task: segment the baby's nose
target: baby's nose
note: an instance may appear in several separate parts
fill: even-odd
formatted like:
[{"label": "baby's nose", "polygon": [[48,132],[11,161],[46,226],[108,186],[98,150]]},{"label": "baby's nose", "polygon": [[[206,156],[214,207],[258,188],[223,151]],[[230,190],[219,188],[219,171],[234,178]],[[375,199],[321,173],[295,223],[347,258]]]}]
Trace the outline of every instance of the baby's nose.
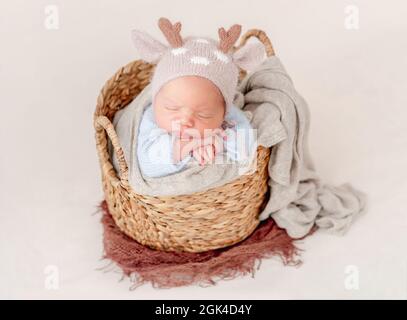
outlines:
[{"label": "baby's nose", "polygon": [[188,113],[184,113],[181,117],[181,125],[191,127],[194,125],[193,120],[193,119],[192,115]]}]

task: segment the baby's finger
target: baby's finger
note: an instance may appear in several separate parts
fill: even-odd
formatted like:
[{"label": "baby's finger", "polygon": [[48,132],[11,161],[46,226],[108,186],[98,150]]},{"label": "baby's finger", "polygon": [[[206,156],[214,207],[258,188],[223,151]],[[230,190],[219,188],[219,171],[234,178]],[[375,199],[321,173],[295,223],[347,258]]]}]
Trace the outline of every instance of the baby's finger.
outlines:
[{"label": "baby's finger", "polygon": [[204,147],[205,146],[209,145],[213,143],[213,136],[211,135],[207,135],[209,136],[206,136],[202,139],[200,141],[200,146]]},{"label": "baby's finger", "polygon": [[206,153],[206,148],[203,148],[202,153],[202,159],[204,164],[206,164],[208,160],[207,151]]},{"label": "baby's finger", "polygon": [[214,131],[215,135],[220,136],[222,138],[227,137],[227,135],[225,131],[226,130],[224,130],[221,128],[216,128]]},{"label": "baby's finger", "polygon": [[215,149],[215,146],[213,145],[211,145],[208,151],[210,155],[212,161],[215,157],[216,151]]},{"label": "baby's finger", "polygon": [[224,141],[220,138],[216,139],[215,140],[215,141],[213,145],[215,150],[215,153],[219,153],[223,151],[224,149]]},{"label": "baby's finger", "polygon": [[202,165],[208,163],[210,160],[207,153],[207,147],[205,146],[201,148],[201,153]]},{"label": "baby's finger", "polygon": [[203,163],[202,152],[200,147],[195,149],[194,148],[193,154],[194,158],[198,161],[199,165],[202,165]]},{"label": "baby's finger", "polygon": [[228,136],[225,130],[222,130],[222,133],[220,135],[221,139],[225,141],[226,140],[228,139]]},{"label": "baby's finger", "polygon": [[202,148],[200,154],[200,165],[202,166],[204,165],[206,161],[205,160],[205,152]]},{"label": "baby's finger", "polygon": [[204,159],[206,163],[212,163],[213,155],[213,149],[212,145],[205,147],[204,154]]}]

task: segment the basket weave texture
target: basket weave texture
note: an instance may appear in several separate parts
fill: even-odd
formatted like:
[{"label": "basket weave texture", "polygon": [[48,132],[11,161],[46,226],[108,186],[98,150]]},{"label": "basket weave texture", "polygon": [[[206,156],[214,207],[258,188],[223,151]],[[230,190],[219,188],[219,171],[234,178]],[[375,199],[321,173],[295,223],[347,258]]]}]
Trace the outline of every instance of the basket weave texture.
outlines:
[{"label": "basket weave texture", "polygon": [[[230,246],[244,240],[255,230],[259,223],[258,216],[265,204],[268,194],[268,165],[271,148],[257,147],[257,167],[254,173],[243,175],[225,185],[197,193],[174,196],[151,196],[141,195],[128,184],[128,168],[120,142],[111,121],[117,111],[125,107],[148,85],[156,66],[141,60],[136,60],[119,69],[105,84],[100,93],[94,115],[94,121],[96,144],[102,176],[103,190],[109,211],[120,230],[141,244],[157,250],[168,251],[202,252]],[[243,35],[238,46],[232,49],[236,50],[245,45],[249,37],[257,37],[264,45],[268,56],[275,55],[270,41],[262,30],[252,29]],[[108,151],[108,139],[110,139],[119,164],[119,173],[113,168]],[[246,76],[246,71],[240,70],[239,82]]]}]

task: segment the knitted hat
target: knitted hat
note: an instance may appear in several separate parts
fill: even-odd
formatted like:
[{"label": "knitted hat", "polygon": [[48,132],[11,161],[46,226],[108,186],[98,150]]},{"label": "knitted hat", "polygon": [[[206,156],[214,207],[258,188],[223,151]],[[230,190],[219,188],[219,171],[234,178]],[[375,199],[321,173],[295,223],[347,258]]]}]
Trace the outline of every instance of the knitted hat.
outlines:
[{"label": "knitted hat", "polygon": [[160,89],[167,81],[183,76],[200,76],[209,80],[218,87],[224,98],[227,113],[233,102],[237,87],[239,74],[239,67],[247,71],[252,70],[264,60],[266,56],[264,45],[260,42],[248,44],[234,52],[230,51],[241,34],[241,26],[236,24],[227,31],[223,28],[219,28],[219,41],[206,37],[188,37],[182,38],[180,34],[181,26],[180,22],[173,24],[167,18],[160,18],[158,24],[169,43],[169,47],[142,31],[132,30],[132,38],[142,60],[155,64],[156,66],[151,82],[151,87],[153,100]]}]

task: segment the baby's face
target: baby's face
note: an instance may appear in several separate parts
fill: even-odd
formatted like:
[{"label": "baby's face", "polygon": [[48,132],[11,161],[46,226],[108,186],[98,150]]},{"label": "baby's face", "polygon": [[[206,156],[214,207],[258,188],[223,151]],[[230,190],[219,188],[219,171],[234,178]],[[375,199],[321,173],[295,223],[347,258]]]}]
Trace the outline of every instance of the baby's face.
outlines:
[{"label": "baby's face", "polygon": [[193,128],[197,130],[203,138],[205,129],[215,129],[220,127],[223,121],[225,113],[225,104],[223,96],[219,90],[210,80],[197,76],[183,76],[167,82],[159,91],[156,95],[153,107],[155,119],[158,126],[170,133],[173,131],[173,124],[179,123],[181,133],[186,129]]}]

